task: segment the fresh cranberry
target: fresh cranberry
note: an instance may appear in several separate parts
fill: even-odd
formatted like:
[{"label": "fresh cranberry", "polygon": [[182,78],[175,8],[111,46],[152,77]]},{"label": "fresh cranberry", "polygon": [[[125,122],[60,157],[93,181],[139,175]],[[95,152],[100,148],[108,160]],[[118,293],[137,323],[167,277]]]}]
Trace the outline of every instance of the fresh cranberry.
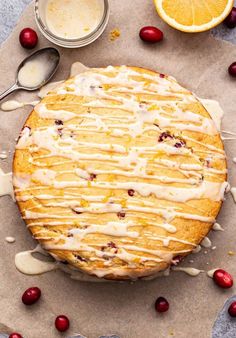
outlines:
[{"label": "fresh cranberry", "polygon": [[147,26],[145,27],[144,27],[140,30],[139,35],[142,40],[146,42],[152,43],[156,43],[162,41],[164,36],[162,31],[157,28],[153,26]]},{"label": "fresh cranberry", "polygon": [[37,33],[34,30],[30,28],[26,28],[22,30],[19,37],[19,40],[23,48],[30,49],[32,49],[37,45],[38,39]]},{"label": "fresh cranberry", "polygon": [[165,78],[165,74],[161,74],[163,73],[159,74],[160,78]]},{"label": "fresh cranberry", "polygon": [[69,319],[64,315],[61,315],[57,317],[55,321],[55,326],[58,331],[63,332],[67,331],[70,325]]},{"label": "fresh cranberry", "polygon": [[231,64],[228,69],[229,74],[233,77],[236,77],[236,62],[235,62]]},{"label": "fresh cranberry", "polygon": [[236,301],[235,301],[233,302],[232,302],[228,309],[228,312],[231,317],[236,317]]},{"label": "fresh cranberry", "polygon": [[236,27],[236,9],[234,6],[231,11],[225,20],[224,23],[228,28],[232,29]]},{"label": "fresh cranberry", "polygon": [[41,290],[37,287],[31,287],[24,292],[22,296],[22,302],[26,305],[32,305],[38,301],[41,296]]},{"label": "fresh cranberry", "polygon": [[216,284],[222,288],[226,288],[224,289],[231,288],[233,285],[233,279],[231,275],[227,272],[222,269],[219,269],[214,272],[213,279]]},{"label": "fresh cranberry", "polygon": [[132,197],[133,195],[134,197],[135,191],[133,189],[129,189],[128,191],[128,195]]},{"label": "fresh cranberry", "polygon": [[155,307],[156,311],[161,313],[164,312],[168,311],[169,307],[169,304],[167,300],[163,297],[159,297],[159,299],[158,297],[155,303]]},{"label": "fresh cranberry", "polygon": [[18,333],[11,333],[9,336],[9,338],[24,338]]}]

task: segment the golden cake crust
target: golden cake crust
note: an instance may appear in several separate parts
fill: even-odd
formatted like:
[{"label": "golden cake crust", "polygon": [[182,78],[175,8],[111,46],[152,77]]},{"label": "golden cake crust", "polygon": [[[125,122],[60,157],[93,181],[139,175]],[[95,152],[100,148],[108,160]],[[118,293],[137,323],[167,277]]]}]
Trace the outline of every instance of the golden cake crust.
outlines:
[{"label": "golden cake crust", "polygon": [[226,184],[226,164],[222,141],[214,123],[201,102],[190,92],[182,87],[172,78],[144,68],[123,66],[92,69],[68,80],[46,96],[35,108],[27,120],[17,143],[13,165],[15,196],[22,215],[29,229],[42,246],[57,259],[91,275],[116,280],[132,279],[154,275],[170,266],[177,256],[184,256],[190,253],[209,232],[220,209]]}]

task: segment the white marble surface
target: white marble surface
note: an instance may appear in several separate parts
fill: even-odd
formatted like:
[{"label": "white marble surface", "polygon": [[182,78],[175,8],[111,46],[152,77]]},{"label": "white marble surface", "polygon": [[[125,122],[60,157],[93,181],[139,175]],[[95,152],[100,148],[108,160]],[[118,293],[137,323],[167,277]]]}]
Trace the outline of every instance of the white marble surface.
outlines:
[{"label": "white marble surface", "polygon": [[[20,15],[24,9],[32,0],[0,0],[0,44],[5,40],[10,33],[14,27],[20,16]],[[218,37],[232,42],[236,44],[236,29],[232,30],[228,29],[224,25],[221,25],[212,31],[213,35]],[[120,1],[118,0],[111,0],[114,1]],[[236,6],[236,0],[235,1]],[[131,1],[133,0],[128,0]],[[147,0],[150,1],[152,0]]]},{"label": "white marble surface", "polygon": [[0,0],[0,44],[6,39],[16,24],[21,14],[24,9],[32,0]]}]

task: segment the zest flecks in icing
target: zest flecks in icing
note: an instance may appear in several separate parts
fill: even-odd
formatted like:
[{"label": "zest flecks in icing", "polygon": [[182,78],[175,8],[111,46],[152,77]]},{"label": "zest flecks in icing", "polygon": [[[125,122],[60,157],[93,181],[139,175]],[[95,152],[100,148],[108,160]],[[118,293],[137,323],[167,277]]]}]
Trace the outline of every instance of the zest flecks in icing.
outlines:
[{"label": "zest flecks in icing", "polygon": [[[118,70],[112,67],[103,70],[93,70],[77,76],[70,81],[57,87],[56,95],[60,96],[70,95],[73,99],[73,103],[70,107],[60,104],[56,110],[44,101],[35,107],[35,111],[40,118],[55,120],[55,125],[44,126],[33,129],[25,127],[17,146],[18,150],[28,149],[32,155],[29,160],[36,168],[33,174],[24,180],[15,172],[14,182],[18,202],[28,201],[33,196],[44,204],[43,212],[36,207],[23,210],[23,217],[27,222],[29,228],[37,226],[38,230],[34,233],[34,237],[44,241],[43,247],[50,250],[71,250],[95,253],[94,258],[103,264],[102,268],[89,271],[101,278],[113,271],[112,260],[115,256],[129,267],[135,266],[135,261],[144,262],[153,268],[157,262],[170,262],[175,255],[187,253],[196,248],[196,244],[180,239],[174,223],[175,218],[213,223],[214,217],[206,216],[199,211],[183,212],[180,204],[204,198],[217,202],[222,200],[227,183],[223,181],[226,169],[219,168],[219,164],[225,161],[224,151],[212,144],[207,144],[192,136],[187,132],[202,133],[210,136],[219,134],[215,124],[209,117],[182,108],[190,104],[198,104],[197,99],[177,84],[174,79],[147,74],[140,74],[131,68],[123,67]],[[126,238],[123,243],[104,254],[102,247],[107,244],[101,241],[99,248],[86,240],[93,233],[120,238]],[[150,228],[143,231],[146,239],[160,243],[169,250],[154,250],[134,243],[147,223],[150,227],[163,229],[163,235],[155,236]],[[48,228],[62,224],[69,228],[68,236],[61,234],[53,238],[43,229],[46,218]],[[93,217],[107,215],[119,215],[120,220],[98,225]],[[134,191],[134,197],[124,202],[113,193],[117,191]],[[113,142],[93,142],[93,134],[101,134],[112,138]],[[173,242],[187,244],[189,249],[173,251],[169,249]],[[66,163],[78,163],[74,168],[58,172],[55,168]],[[93,189],[95,195],[77,194],[74,188]],[[79,97],[85,97],[79,116],[76,108]],[[84,133],[91,136],[90,140],[78,140],[78,136]],[[141,136],[145,138],[146,144],[131,143]],[[112,108],[115,113],[107,116],[100,113]],[[57,159],[48,169],[45,159]],[[128,148],[121,141],[125,137],[131,141]],[[155,203],[155,198],[161,201],[168,201],[168,206]],[[120,269],[118,275],[127,275],[127,269]],[[166,169],[166,174],[158,175],[156,171]],[[48,102],[55,96],[53,92],[47,96]],[[101,169],[92,163],[105,163]],[[139,95],[147,96],[146,100],[139,101]],[[110,180],[103,181],[104,175],[110,175]],[[194,143],[197,148],[194,153],[190,148]],[[140,215],[138,224],[134,220],[135,215]],[[157,107],[155,97],[157,92],[159,97]],[[179,177],[172,177],[171,172],[177,173]],[[144,199],[152,195],[154,200]],[[40,153],[41,149],[47,150],[44,154]],[[167,142],[157,141],[162,138]],[[63,196],[57,193],[62,190]],[[108,76],[111,71],[114,76]],[[142,77],[141,81],[136,77]]]}]

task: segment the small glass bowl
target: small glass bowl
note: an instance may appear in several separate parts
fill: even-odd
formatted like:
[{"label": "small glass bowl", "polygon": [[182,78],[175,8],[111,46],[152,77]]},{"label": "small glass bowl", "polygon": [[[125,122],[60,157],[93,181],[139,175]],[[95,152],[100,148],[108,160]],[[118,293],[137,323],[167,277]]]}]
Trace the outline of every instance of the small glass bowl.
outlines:
[{"label": "small glass bowl", "polygon": [[46,6],[48,0],[35,0],[35,18],[39,29],[44,36],[50,41],[59,46],[67,48],[76,48],[85,46],[95,41],[102,34],[106,27],[109,19],[110,11],[109,0],[104,0],[104,11],[103,16],[99,24],[96,29],[87,35],[81,38],[75,39],[67,39],[54,35],[49,29],[46,22],[45,13]]}]

